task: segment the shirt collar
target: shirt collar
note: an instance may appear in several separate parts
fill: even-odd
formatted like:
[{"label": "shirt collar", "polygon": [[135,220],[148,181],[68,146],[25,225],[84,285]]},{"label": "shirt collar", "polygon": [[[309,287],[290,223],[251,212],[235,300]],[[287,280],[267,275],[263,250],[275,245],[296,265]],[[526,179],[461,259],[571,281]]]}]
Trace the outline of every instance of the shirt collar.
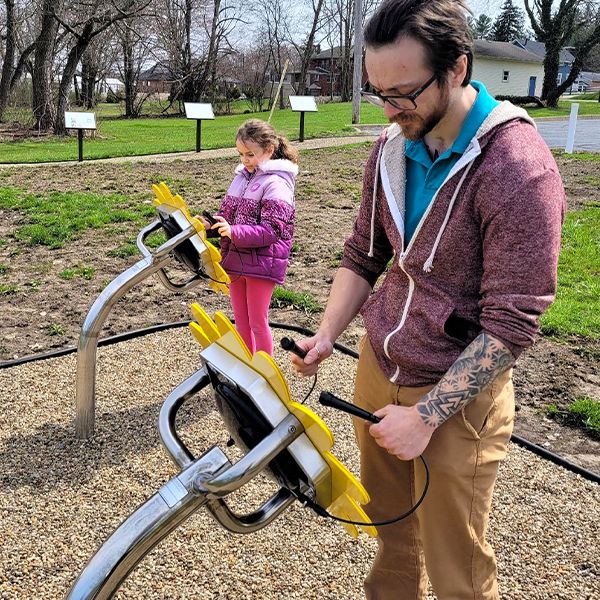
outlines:
[{"label": "shirt collar", "polygon": [[[480,127],[491,111],[499,102],[492,97],[481,82],[474,80],[470,83],[478,93],[474,103],[464,120],[460,133],[449,149],[445,153],[439,156],[448,157],[450,153],[463,154]],[[433,164],[423,140],[406,140],[406,154],[409,158],[429,167]]]}]

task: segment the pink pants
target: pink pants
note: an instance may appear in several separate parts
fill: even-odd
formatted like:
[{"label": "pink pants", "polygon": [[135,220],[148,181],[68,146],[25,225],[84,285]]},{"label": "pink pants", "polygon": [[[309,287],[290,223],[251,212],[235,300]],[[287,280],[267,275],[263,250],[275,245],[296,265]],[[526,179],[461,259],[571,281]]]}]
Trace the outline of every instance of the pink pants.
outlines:
[{"label": "pink pants", "polygon": [[268,323],[268,314],[270,302],[275,283],[268,280],[243,276],[233,276],[229,287],[236,328],[239,333],[252,353],[261,350],[272,356],[273,342],[271,333]]}]

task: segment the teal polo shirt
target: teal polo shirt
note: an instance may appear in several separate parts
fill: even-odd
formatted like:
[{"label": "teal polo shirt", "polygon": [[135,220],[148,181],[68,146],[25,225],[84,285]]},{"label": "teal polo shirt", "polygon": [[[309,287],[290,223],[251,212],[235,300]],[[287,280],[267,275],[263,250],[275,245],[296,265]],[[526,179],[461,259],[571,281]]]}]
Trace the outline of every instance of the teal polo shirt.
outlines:
[{"label": "teal polo shirt", "polygon": [[482,123],[493,109],[500,103],[489,94],[482,83],[475,81],[471,81],[471,85],[478,91],[477,97],[465,120],[458,136],[450,148],[434,161],[430,157],[423,140],[412,141],[407,140],[405,149],[407,174],[405,198],[405,247],[407,246],[433,197],[455,164],[463,154]]}]

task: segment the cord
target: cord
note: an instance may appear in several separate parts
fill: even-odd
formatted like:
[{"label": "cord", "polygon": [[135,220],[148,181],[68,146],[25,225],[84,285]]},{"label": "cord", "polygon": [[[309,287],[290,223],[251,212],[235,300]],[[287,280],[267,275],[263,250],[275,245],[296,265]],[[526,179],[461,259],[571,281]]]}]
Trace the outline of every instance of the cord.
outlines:
[{"label": "cord", "polygon": [[305,404],[307,400],[315,389],[317,381],[317,373],[315,373],[312,385],[308,392],[305,396],[301,403],[301,404]]},{"label": "cord", "polygon": [[387,520],[376,522],[359,522],[341,518],[331,514],[326,509],[304,494],[300,492],[294,492],[296,496],[302,503],[310,508],[319,516],[331,519],[343,523],[361,526],[372,526],[377,527],[384,526],[396,523],[406,518],[415,512],[423,501],[428,491],[430,480],[430,473],[428,465],[423,456],[418,456],[423,463],[426,473],[426,479],[422,494],[416,503],[406,512],[396,517]]}]

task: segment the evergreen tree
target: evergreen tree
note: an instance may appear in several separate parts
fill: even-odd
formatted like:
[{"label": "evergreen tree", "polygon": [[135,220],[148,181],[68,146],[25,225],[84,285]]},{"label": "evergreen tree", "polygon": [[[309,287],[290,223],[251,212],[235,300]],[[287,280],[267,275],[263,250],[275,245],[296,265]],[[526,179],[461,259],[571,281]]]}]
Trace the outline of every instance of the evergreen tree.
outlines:
[{"label": "evergreen tree", "polygon": [[505,0],[500,13],[494,22],[491,39],[498,41],[510,42],[523,36],[525,27],[525,23],[524,14],[522,10],[513,4],[512,0]]},{"label": "evergreen tree", "polygon": [[488,16],[482,13],[476,20],[470,17],[468,19],[472,34],[474,39],[490,39],[492,31],[493,23],[492,19]]}]

